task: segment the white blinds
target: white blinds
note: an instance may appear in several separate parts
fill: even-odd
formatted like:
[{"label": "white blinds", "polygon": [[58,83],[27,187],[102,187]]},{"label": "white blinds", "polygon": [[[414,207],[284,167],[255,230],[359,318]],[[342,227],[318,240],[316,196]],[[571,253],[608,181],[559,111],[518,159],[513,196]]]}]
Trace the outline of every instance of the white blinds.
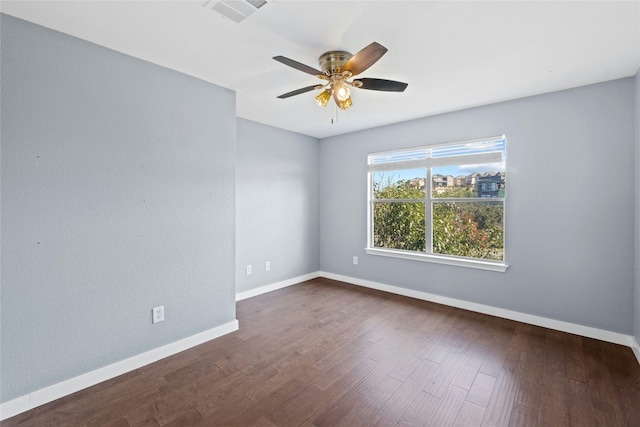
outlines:
[{"label": "white blinds", "polygon": [[379,153],[373,153],[368,156],[368,171],[380,171],[456,165],[496,163],[504,161],[503,155],[506,137],[502,136],[452,143],[428,146],[404,150]]}]

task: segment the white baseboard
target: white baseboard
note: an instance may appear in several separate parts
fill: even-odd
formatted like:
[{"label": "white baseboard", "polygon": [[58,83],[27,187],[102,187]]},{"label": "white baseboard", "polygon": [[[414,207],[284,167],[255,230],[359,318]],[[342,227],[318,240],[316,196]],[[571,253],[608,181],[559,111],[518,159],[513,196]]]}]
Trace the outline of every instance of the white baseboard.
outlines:
[{"label": "white baseboard", "polygon": [[631,347],[634,353],[639,364],[640,364],[640,344],[636,338],[634,337],[632,337],[633,342]]},{"label": "white baseboard", "polygon": [[236,301],[240,301],[249,298],[290,286],[309,280],[319,277],[319,271],[311,273],[289,279],[242,292],[236,293]]},{"label": "white baseboard", "polygon": [[543,327],[582,336],[631,347],[640,363],[640,350],[637,346],[637,342],[633,336],[609,331],[572,323],[514,311],[428,293],[347,276],[320,271],[319,276],[352,284],[414,298],[472,311]]},{"label": "white baseboard", "polygon": [[0,420],[3,420],[73,393],[162,359],[206,342],[239,329],[238,321],[235,320],[222,325],[132,357],[78,376],[33,392],[9,401],[0,404]]}]

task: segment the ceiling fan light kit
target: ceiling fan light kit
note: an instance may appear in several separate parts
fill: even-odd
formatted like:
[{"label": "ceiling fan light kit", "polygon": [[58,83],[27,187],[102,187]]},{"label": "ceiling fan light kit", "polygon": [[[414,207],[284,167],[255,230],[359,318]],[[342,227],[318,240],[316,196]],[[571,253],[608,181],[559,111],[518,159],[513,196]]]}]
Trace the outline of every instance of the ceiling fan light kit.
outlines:
[{"label": "ceiling fan light kit", "polygon": [[332,97],[337,106],[344,111],[353,105],[350,87],[372,90],[398,92],[403,92],[409,84],[396,81],[382,79],[366,78],[351,80],[353,76],[362,73],[381,58],[387,51],[386,47],[374,42],[369,45],[354,55],[345,51],[329,51],[322,54],[319,58],[320,71],[314,68],[282,56],[277,56],[273,59],[298,70],[313,75],[327,83],[309,86],[277,96],[282,99],[301,94],[313,90],[323,90],[315,98],[319,106],[326,107]]}]

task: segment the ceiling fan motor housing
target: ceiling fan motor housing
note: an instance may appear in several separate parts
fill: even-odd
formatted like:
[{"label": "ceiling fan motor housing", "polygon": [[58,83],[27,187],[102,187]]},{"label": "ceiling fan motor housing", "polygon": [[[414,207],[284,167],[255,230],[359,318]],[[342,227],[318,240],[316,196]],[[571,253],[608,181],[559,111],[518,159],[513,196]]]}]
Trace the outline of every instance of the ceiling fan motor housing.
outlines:
[{"label": "ceiling fan motor housing", "polygon": [[322,54],[319,58],[319,63],[321,71],[328,76],[341,73],[343,71],[342,68],[347,61],[353,56],[351,53],[344,51],[329,51]]}]

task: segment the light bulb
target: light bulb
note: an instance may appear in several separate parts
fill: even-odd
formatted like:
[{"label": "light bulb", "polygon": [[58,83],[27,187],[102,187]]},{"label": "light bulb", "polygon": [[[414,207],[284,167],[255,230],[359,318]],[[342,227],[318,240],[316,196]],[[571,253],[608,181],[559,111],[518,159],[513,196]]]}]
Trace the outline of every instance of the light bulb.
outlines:
[{"label": "light bulb", "polygon": [[350,91],[348,87],[342,83],[340,83],[333,88],[335,93],[335,96],[338,101],[346,101],[350,96]]},{"label": "light bulb", "polygon": [[324,90],[315,98],[319,106],[324,107],[327,105],[331,97],[331,95],[329,91],[328,90]]}]

